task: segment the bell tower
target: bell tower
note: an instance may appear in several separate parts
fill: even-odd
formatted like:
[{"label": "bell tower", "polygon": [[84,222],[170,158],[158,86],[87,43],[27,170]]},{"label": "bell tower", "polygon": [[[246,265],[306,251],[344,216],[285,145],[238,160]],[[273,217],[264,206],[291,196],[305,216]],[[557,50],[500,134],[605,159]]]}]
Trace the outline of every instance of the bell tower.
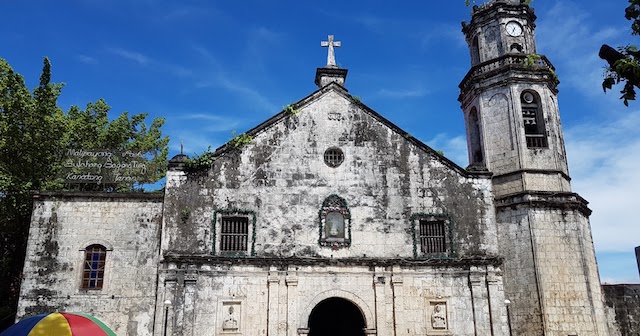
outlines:
[{"label": "bell tower", "polygon": [[463,22],[463,31],[470,50],[471,68],[460,84],[460,100],[465,119],[470,163],[469,168],[492,171],[500,252],[504,257],[505,294],[511,303],[510,316],[514,335],[607,335],[600,284],[588,217],[591,212],[585,200],[571,191],[569,175],[557,99],[559,83],[552,64],[545,56],[537,53],[535,38],[535,13],[526,0],[490,0],[480,6],[474,6],[470,23]]}]

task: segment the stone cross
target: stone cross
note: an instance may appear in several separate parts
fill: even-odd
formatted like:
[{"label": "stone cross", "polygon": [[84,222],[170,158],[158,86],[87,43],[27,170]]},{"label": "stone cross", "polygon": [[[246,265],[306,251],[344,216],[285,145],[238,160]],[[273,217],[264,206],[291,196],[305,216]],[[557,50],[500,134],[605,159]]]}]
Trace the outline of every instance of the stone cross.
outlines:
[{"label": "stone cross", "polygon": [[328,67],[337,67],[335,59],[334,48],[335,47],[340,47],[342,42],[338,41],[334,41],[334,35],[328,35],[328,41],[321,41],[321,46],[324,47],[328,47],[327,66]]}]

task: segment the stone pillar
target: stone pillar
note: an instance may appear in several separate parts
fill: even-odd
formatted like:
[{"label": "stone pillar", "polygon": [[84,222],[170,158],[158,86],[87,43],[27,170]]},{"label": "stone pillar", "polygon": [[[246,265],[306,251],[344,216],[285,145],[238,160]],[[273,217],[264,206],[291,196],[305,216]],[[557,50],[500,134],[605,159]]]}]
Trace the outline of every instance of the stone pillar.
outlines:
[{"label": "stone pillar", "polygon": [[278,296],[277,329],[277,335],[288,335],[287,329],[288,309],[288,289],[286,285],[286,272],[278,272],[279,283],[278,288]]},{"label": "stone pillar", "polygon": [[491,335],[491,325],[489,307],[488,292],[486,286],[485,272],[477,267],[473,266],[470,268],[469,279],[473,303],[475,326],[476,330],[475,335]]},{"label": "stone pillar", "polygon": [[640,275],[640,246],[639,246],[635,248],[635,252],[636,256],[638,269]]},{"label": "stone pillar", "polygon": [[298,334],[297,327],[298,323],[297,319],[298,289],[298,277],[296,269],[290,269],[287,273],[285,280],[287,288],[287,336],[295,336]]},{"label": "stone pillar", "polygon": [[197,279],[198,275],[194,265],[190,265],[185,275],[184,282],[184,295],[183,304],[184,308],[183,312],[182,335],[187,336],[193,335],[194,331],[195,315],[195,305],[196,287]]},{"label": "stone pillar", "polygon": [[[164,290],[162,302],[157,305],[158,309],[162,312],[156,315],[161,322],[158,330],[155,335],[167,336],[168,335],[173,335],[176,303],[175,295],[177,280],[177,273],[175,269],[175,265],[168,265],[169,269],[166,271],[164,281]],[[167,303],[171,302],[171,304]]]},{"label": "stone pillar", "polygon": [[405,325],[404,303],[403,286],[403,280],[401,274],[393,274],[391,278],[391,282],[393,298],[393,312],[394,330],[401,330]]},{"label": "stone pillar", "polygon": [[375,296],[375,322],[378,335],[392,335],[392,325],[388,319],[387,313],[386,286],[388,280],[384,273],[384,268],[380,267],[375,267],[375,270],[373,280]]},{"label": "stone pillar", "polygon": [[268,312],[267,317],[268,321],[267,332],[267,336],[278,336],[278,302],[279,294],[278,296],[280,278],[277,270],[275,267],[271,267],[268,276],[267,280],[268,284],[267,291],[268,289]]},{"label": "stone pillar", "polygon": [[487,266],[487,285],[488,297],[490,302],[491,320],[490,322],[492,327],[494,336],[504,335],[505,336],[509,335],[507,311],[506,310],[503,285],[500,275],[499,277],[500,270],[495,268],[494,266]]}]

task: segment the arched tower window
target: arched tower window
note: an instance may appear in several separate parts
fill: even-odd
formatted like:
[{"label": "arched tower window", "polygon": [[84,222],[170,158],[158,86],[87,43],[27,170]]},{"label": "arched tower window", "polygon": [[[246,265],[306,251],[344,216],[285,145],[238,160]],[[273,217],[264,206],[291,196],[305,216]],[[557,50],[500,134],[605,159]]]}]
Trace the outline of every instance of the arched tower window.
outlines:
[{"label": "arched tower window", "polygon": [[472,66],[480,63],[480,59],[479,42],[478,35],[473,38],[471,49],[471,60]]},{"label": "arched tower window", "polygon": [[106,260],[106,254],[107,250],[105,246],[94,244],[86,247],[85,252],[82,281],[82,289],[103,289],[105,264]]},{"label": "arched tower window", "polygon": [[484,159],[483,154],[480,135],[480,124],[478,115],[476,107],[473,107],[469,114],[468,121],[469,137],[471,156],[471,164],[482,163]]},{"label": "arched tower window", "polygon": [[524,129],[525,133],[527,148],[544,148],[548,147],[545,125],[539,97],[538,94],[533,91],[524,91],[521,96],[521,103]]}]

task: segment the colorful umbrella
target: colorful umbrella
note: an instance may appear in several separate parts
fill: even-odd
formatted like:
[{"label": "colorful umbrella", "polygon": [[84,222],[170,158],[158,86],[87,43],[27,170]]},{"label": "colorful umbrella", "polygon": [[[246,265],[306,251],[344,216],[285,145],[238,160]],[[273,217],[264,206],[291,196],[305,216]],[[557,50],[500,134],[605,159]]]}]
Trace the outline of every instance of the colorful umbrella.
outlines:
[{"label": "colorful umbrella", "polygon": [[116,334],[112,331],[103,323],[91,315],[79,313],[54,312],[56,313],[44,314],[38,315],[24,319],[2,332],[0,336],[116,336]]}]

